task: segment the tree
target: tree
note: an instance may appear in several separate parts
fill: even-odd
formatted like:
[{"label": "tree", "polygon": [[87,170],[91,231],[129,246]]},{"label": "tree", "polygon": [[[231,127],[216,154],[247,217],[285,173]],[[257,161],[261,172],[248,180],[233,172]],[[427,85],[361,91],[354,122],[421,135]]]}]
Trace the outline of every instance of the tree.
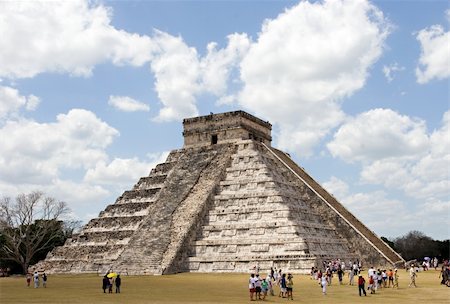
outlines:
[{"label": "tree", "polygon": [[3,197],[0,201],[0,231],[2,243],[0,250],[1,256],[5,259],[14,261],[22,267],[23,273],[26,273],[33,258],[45,251],[47,252],[55,246],[55,241],[61,240],[64,235],[60,232],[64,231],[64,224],[60,219],[68,210],[66,203],[44,195],[41,191],[38,191],[27,194],[21,194],[16,197],[15,203],[12,203],[10,197]]},{"label": "tree", "polygon": [[405,260],[420,259],[424,258],[426,256],[432,257],[440,255],[439,251],[437,247],[437,242],[423,233],[419,231],[411,231],[403,236],[395,239],[394,242],[395,247]]}]

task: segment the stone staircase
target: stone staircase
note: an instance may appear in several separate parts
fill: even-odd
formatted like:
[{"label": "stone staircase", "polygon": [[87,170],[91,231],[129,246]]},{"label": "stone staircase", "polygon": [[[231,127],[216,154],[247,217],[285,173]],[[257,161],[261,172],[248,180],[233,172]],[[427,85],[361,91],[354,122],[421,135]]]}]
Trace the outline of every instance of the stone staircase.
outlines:
[{"label": "stone staircase", "polygon": [[158,199],[150,208],[148,215],[140,225],[141,233],[133,235],[126,248],[112,267],[117,271],[125,271],[131,274],[154,273],[152,274],[173,273],[183,266],[182,256],[188,240],[197,223],[202,217],[203,208],[206,208],[208,199],[214,191],[215,186],[224,171],[233,147],[229,145],[218,145],[213,147],[195,148],[184,151],[165,182],[165,186],[159,195]]},{"label": "stone staircase", "polygon": [[356,257],[350,253],[348,243],[337,235],[333,226],[323,224],[319,213],[309,207],[305,200],[310,198],[307,187],[294,183],[292,176],[287,169],[279,166],[276,158],[259,143],[249,140],[238,142],[238,150],[232,157],[232,164],[226,171],[226,177],[220,184],[220,189],[196,239],[192,244],[189,259],[189,272],[247,272],[257,264],[263,270],[267,270],[271,267],[286,269],[293,272],[306,273],[323,259],[347,258],[352,259]]},{"label": "stone staircase", "polygon": [[64,246],[58,247],[48,254],[46,260],[39,262],[35,267],[39,269],[44,269],[48,272],[59,273],[76,273],[85,272],[104,273],[110,269],[128,245],[134,234],[139,233],[139,227],[143,222],[152,206],[156,201],[169,173],[170,173],[181,154],[179,150],[174,150],[169,155],[165,163],[157,165],[150,173],[148,177],[141,178],[131,191],[126,191],[118,198],[114,204],[109,205],[100,213],[98,217],[91,220],[85,225],[80,233],[67,240]]},{"label": "stone staircase", "polygon": [[304,182],[316,192],[332,208],[352,227],[368,242],[392,264],[395,265],[403,265],[405,261],[401,256],[379,238],[374,232],[369,229],[352,214],[348,210],[323,188],[309,175],[301,168],[288,156],[283,152],[274,148],[263,145],[269,150],[273,152],[279,159],[283,165],[287,167],[294,172]]}]

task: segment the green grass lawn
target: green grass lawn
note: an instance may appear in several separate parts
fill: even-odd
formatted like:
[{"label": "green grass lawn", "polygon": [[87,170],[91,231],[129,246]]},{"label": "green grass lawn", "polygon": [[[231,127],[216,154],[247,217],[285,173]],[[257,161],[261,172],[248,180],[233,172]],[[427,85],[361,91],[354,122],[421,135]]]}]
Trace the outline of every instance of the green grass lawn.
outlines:
[{"label": "green grass lawn", "polygon": [[[186,273],[177,275],[157,276],[122,276],[122,294],[104,294],[101,288],[103,278],[93,275],[50,275],[47,288],[27,288],[25,278],[19,277],[0,278],[0,303],[84,303],[180,303],[257,303],[249,301],[248,290],[248,274],[203,274]],[[333,285],[328,287],[328,294],[324,297],[318,284],[305,275],[295,275],[294,280],[294,297],[293,301],[269,295],[265,302],[274,303],[379,303],[387,304],[392,303],[450,303],[450,289],[440,285],[439,272],[434,270],[419,273],[417,280],[418,288],[408,288],[408,275],[404,270],[400,270],[400,290],[383,289],[374,295],[369,294],[365,297],[359,297],[357,286],[337,285],[337,278],[333,279]],[[275,288],[276,296],[280,289]]]}]

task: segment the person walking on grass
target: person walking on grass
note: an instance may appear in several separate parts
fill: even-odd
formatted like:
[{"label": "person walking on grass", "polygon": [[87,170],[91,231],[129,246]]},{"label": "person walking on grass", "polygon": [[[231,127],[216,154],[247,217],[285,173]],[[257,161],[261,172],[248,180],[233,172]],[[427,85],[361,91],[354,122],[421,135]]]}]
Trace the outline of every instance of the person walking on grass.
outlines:
[{"label": "person walking on grass", "polygon": [[269,288],[270,275],[263,279],[262,278],[261,285],[261,289],[263,296],[262,300],[265,300],[268,292]]},{"label": "person walking on grass", "polygon": [[287,296],[287,298],[293,300],[293,278],[292,274],[288,273],[286,284]]},{"label": "person walking on grass", "polygon": [[394,279],[393,288],[397,288],[398,290],[399,286],[399,278],[398,271],[396,268],[394,271]]},{"label": "person walking on grass", "polygon": [[29,273],[27,273],[26,276],[27,287],[30,287],[31,279],[31,274]]},{"label": "person walking on grass", "polygon": [[326,274],[322,275],[321,279],[321,283],[323,295],[326,295],[326,291],[328,283],[326,275],[324,275]]},{"label": "person walking on grass", "polygon": [[365,289],[365,280],[362,275],[359,275],[358,280],[358,284],[359,296],[361,296],[363,292],[365,297],[366,296],[367,296]]},{"label": "person walking on grass", "polygon": [[254,301],[255,287],[255,276],[253,273],[250,275],[249,282],[249,290],[250,300],[253,301]]},{"label": "person walking on grass", "polygon": [[107,275],[104,275],[103,279],[102,280],[102,288],[105,294],[109,283],[109,279],[108,279]]},{"label": "person walking on grass", "polygon": [[409,272],[410,276],[410,282],[409,287],[417,287],[415,282],[417,275],[416,270],[414,264],[412,264]]},{"label": "person walking on grass", "polygon": [[280,285],[280,290],[279,297],[281,297],[285,298],[286,296],[287,291],[286,280],[286,275],[284,272],[281,276]]},{"label": "person walking on grass", "polygon": [[44,272],[42,277],[43,283],[43,287],[46,288],[47,284],[47,276],[45,272]]},{"label": "person walking on grass", "polygon": [[108,293],[113,293],[113,288],[114,280],[112,276],[110,279],[109,277],[108,284]]},{"label": "person walking on grass", "polygon": [[261,280],[258,273],[256,274],[255,287],[256,299],[259,300],[261,300]]},{"label": "person walking on grass", "polygon": [[120,275],[117,275],[117,278],[115,280],[116,289],[115,291],[116,293],[120,293],[121,280]]},{"label": "person walking on grass", "polygon": [[34,287],[37,288],[39,287],[39,283],[40,283],[39,279],[39,275],[37,271],[34,273]]}]

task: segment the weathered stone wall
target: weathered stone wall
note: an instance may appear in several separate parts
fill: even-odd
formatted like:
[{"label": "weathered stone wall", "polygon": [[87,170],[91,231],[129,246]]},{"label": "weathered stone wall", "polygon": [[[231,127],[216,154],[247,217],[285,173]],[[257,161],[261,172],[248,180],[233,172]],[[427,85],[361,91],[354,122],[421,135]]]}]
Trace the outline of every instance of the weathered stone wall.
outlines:
[{"label": "weathered stone wall", "polygon": [[231,143],[237,140],[244,139],[252,139],[263,142],[270,145],[271,141],[271,127],[270,123],[261,120],[249,114],[242,111],[237,111],[218,114],[210,115],[186,119],[183,120],[184,129],[183,133],[184,139],[184,148],[190,147],[210,145],[212,140],[212,136],[216,136],[217,143]]}]

